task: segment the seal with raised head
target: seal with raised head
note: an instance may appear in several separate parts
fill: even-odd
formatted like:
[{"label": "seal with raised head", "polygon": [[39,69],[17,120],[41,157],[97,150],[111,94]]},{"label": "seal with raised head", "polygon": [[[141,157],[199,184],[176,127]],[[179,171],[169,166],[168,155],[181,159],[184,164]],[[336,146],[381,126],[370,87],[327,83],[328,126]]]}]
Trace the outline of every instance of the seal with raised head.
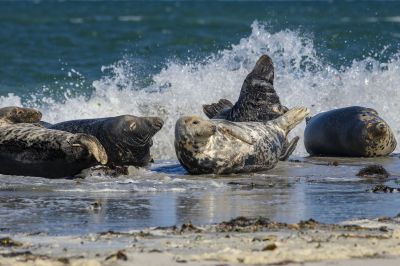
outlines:
[{"label": "seal with raised head", "polygon": [[[226,99],[220,99],[218,103],[207,104],[203,105],[203,112],[211,119],[224,119],[235,122],[265,122],[276,118],[284,114],[289,109],[282,105],[273,85],[274,77],[274,68],[272,60],[268,55],[262,55],[256,63],[254,69],[249,73],[245,79],[241,89],[239,98],[235,104]],[[279,160],[286,160],[296,147],[299,137],[295,137],[294,139],[286,143]]]},{"label": "seal with raised head", "polygon": [[84,134],[72,134],[67,132],[47,129],[37,124],[40,120],[42,116],[40,112],[34,109],[15,107],[0,108],[0,173],[14,175],[36,176],[52,178],[57,178],[73,176],[77,174],[84,169],[100,163],[107,164],[107,155],[103,147],[95,137]]},{"label": "seal with raised head", "polygon": [[285,142],[287,134],[307,116],[310,111],[304,107],[298,107],[290,110],[283,115],[273,120],[266,122],[233,122],[225,120],[205,120],[196,116],[186,116],[179,119],[176,124],[175,131],[175,148],[178,159],[185,169],[191,174],[223,174],[258,171],[271,169],[277,164]]},{"label": "seal with raised head", "polygon": [[158,117],[139,117],[131,115],[122,115],[120,116],[103,118],[76,120],[67,121],[59,123],[53,125],[45,124],[46,128],[61,130],[73,133],[85,133],[96,137],[104,147],[108,155],[108,166],[122,166],[127,165],[140,166],[144,166],[151,162],[152,158],[150,154],[150,149],[153,143],[152,138],[163,126],[163,120]]},{"label": "seal with raised head", "polygon": [[397,143],[393,133],[389,126],[378,114],[374,109],[357,106],[348,107],[337,109],[321,113],[307,120],[304,136],[304,142],[306,150],[310,155],[321,156],[338,156],[361,157],[366,157],[385,156],[393,152],[396,147]]}]

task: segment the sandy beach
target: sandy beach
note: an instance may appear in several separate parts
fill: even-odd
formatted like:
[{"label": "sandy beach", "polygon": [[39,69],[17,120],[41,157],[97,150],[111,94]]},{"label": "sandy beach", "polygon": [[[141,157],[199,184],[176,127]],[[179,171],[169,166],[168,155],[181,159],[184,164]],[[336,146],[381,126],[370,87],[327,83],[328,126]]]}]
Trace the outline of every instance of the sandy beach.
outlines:
[{"label": "sandy beach", "polygon": [[322,224],[313,220],[303,221],[293,224],[274,222],[264,218],[251,219],[240,217],[229,221],[207,226],[198,226],[184,223],[181,227],[156,228],[127,232],[104,232],[79,236],[47,236],[43,234],[18,234],[7,240],[2,234],[0,265],[247,265],[260,264],[287,265],[302,263],[308,265],[379,265],[398,265],[400,258],[400,218],[383,217],[371,220],[361,220],[335,224]]}]

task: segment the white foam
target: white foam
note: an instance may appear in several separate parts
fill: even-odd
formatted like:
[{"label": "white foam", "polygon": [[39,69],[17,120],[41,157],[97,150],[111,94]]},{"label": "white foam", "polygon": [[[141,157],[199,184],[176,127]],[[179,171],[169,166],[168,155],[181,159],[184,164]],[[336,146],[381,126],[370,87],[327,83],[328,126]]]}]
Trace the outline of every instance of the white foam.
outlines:
[{"label": "white foam", "polygon": [[[269,32],[262,23],[253,22],[251,34],[229,49],[223,50],[200,61],[183,63],[169,62],[164,69],[152,77],[153,83],[146,87],[139,87],[138,82],[141,78],[136,75],[134,63],[123,60],[101,69],[105,73],[101,79],[93,82],[94,91],[90,98],[65,96],[66,100],[62,104],[52,99],[41,99],[40,107],[44,114],[44,120],[55,122],[71,119],[110,116],[125,114],[161,116],[165,121],[164,127],[155,137],[153,152],[156,159],[176,158],[173,148],[174,132],[174,125],[179,116],[186,114],[195,114],[202,115],[202,104],[216,101],[220,98],[226,98],[236,102],[244,78],[253,67],[259,56],[265,53],[272,57],[276,70],[275,88],[286,107],[309,106],[314,114],[334,108],[355,105],[374,107],[390,125],[398,138],[400,133],[398,110],[400,101],[400,60],[398,55],[394,55],[388,63],[382,63],[370,58],[360,61],[354,61],[350,67],[337,69],[324,62],[324,58],[317,56],[312,38],[303,36],[299,32],[287,30],[274,33]],[[0,105],[21,105],[21,100],[15,94],[0,98]],[[292,135],[303,135],[304,122],[293,131]],[[300,142],[295,155],[305,155],[305,150]]]}]

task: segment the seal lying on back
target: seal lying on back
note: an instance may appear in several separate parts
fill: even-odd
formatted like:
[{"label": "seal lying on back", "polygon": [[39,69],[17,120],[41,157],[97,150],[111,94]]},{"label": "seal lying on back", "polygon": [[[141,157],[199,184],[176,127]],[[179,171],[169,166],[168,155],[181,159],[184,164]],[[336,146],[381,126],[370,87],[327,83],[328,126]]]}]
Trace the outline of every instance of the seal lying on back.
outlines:
[{"label": "seal lying on back", "polygon": [[157,117],[140,117],[129,115],[122,115],[122,116],[102,118],[65,121],[54,125],[44,124],[47,128],[61,130],[73,133],[85,133],[96,137],[104,147],[108,155],[108,166],[121,166],[125,165],[144,166],[148,164],[152,159],[150,153],[150,149],[153,143],[152,138],[163,126],[163,122],[161,118]]},{"label": "seal lying on back", "polygon": [[[203,112],[211,119],[224,119],[235,122],[266,122],[276,118],[287,112],[288,108],[282,105],[273,85],[274,75],[274,68],[272,60],[268,55],[262,55],[256,63],[254,68],[247,76],[242,86],[239,98],[235,104],[232,104],[228,99],[220,99],[218,103],[215,103],[203,105]],[[286,160],[295,149],[299,138],[295,137],[290,143],[286,141],[280,160]]]},{"label": "seal lying on back", "polygon": [[210,173],[223,174],[258,171],[271,169],[277,164],[288,133],[292,129],[304,119],[310,111],[306,108],[303,107],[299,108],[293,108],[283,115],[276,119],[268,122],[232,122],[224,120],[205,120],[196,116],[188,116],[180,118],[176,123],[175,132],[175,148],[178,159],[185,169],[191,174],[206,174]]},{"label": "seal lying on back", "polygon": [[397,144],[393,133],[389,126],[378,114],[374,109],[356,106],[352,106],[333,110],[319,114],[308,120],[304,135],[304,142],[306,150],[310,155],[331,156],[373,157],[378,156],[384,156],[393,152]]},{"label": "seal lying on back", "polygon": [[41,113],[35,109],[14,107],[8,107],[4,108],[0,108],[0,174],[36,176],[54,178],[73,176],[77,174],[84,169],[100,163],[107,164],[107,156],[105,150],[96,138],[85,134],[73,134],[61,131],[46,129],[37,124],[41,118]]}]

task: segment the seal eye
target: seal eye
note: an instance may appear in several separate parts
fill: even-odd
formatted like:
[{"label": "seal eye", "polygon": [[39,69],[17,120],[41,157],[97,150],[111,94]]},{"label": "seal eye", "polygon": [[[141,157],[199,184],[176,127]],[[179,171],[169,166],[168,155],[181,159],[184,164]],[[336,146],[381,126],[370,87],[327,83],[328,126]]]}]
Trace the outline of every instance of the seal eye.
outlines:
[{"label": "seal eye", "polygon": [[191,123],[196,125],[199,124],[199,121],[196,120]]}]

